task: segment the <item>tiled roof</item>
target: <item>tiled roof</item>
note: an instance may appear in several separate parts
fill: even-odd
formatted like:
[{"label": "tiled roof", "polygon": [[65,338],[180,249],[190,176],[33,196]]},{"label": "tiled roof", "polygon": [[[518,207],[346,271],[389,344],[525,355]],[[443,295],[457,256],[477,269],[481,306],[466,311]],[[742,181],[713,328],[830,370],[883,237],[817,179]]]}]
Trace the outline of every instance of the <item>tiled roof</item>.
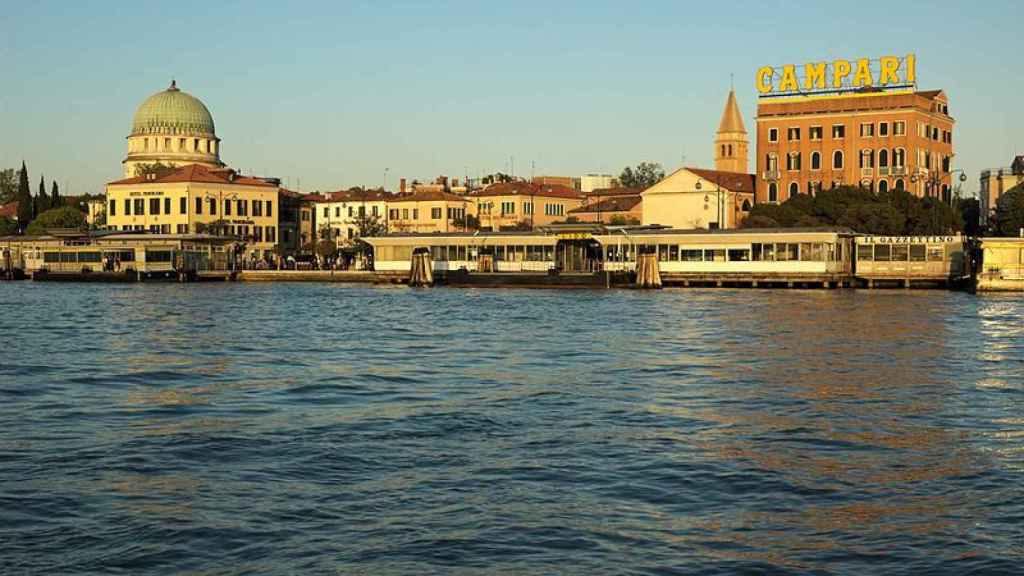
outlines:
[{"label": "tiled roof", "polygon": [[324,194],[317,202],[362,202],[383,201],[392,200],[395,196],[380,189],[373,190],[358,188],[351,188],[347,190],[340,190]]},{"label": "tiled roof", "polygon": [[14,201],[0,206],[0,217],[12,218],[16,218],[18,213],[19,201]]},{"label": "tiled roof", "polygon": [[262,179],[238,175],[231,169],[213,169],[197,164],[184,165],[168,173],[152,179],[146,176],[142,176],[124,179],[108,183],[112,185],[195,182],[219,184],[228,184],[252,186],[273,187],[276,186]]},{"label": "tiled roof", "polygon": [[641,195],[634,195],[632,196],[614,196],[596,203],[570,210],[568,214],[594,213],[627,212],[632,210],[641,203],[642,199]]},{"label": "tiled roof", "polygon": [[697,175],[702,178],[733,192],[739,192],[754,193],[756,180],[755,175],[751,174],[738,173],[688,167],[687,170]]},{"label": "tiled roof", "polygon": [[638,195],[643,191],[639,189],[626,187],[616,187],[614,188],[607,188],[597,189],[585,194],[587,197],[594,196],[602,197],[605,196],[627,196]]},{"label": "tiled roof", "polygon": [[582,194],[573,188],[559,185],[540,185],[524,182],[507,182],[493,184],[481,190],[474,191],[470,195],[474,197],[487,197],[516,195],[580,199]]},{"label": "tiled roof", "polygon": [[453,202],[465,202],[467,198],[453,194],[438,190],[419,190],[412,193],[394,195],[386,201],[393,203],[398,202],[446,201]]},{"label": "tiled roof", "polygon": [[745,127],[742,118],[737,102],[734,91],[730,90],[725,107],[720,122],[718,133],[746,133]]}]

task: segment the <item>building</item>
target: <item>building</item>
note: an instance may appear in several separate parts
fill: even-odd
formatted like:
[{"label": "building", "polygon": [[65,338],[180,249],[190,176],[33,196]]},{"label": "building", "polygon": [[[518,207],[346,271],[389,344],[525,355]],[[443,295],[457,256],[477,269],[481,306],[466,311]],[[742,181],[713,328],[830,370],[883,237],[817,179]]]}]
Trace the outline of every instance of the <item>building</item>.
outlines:
[{"label": "building", "polygon": [[81,203],[85,207],[86,217],[86,223],[91,227],[96,227],[98,219],[100,221],[105,213],[106,202],[104,198],[90,198]]},{"label": "building", "polygon": [[979,200],[982,223],[986,224],[994,214],[998,200],[1002,194],[1024,182],[1024,155],[1020,155],[1015,158],[1010,167],[982,170],[980,177]]},{"label": "building", "polygon": [[571,210],[568,214],[569,220],[587,223],[600,223],[616,225],[633,225],[640,224],[643,218],[642,203],[642,196],[638,193],[628,195],[609,195],[602,197],[589,197],[588,202],[578,208]]},{"label": "building", "polygon": [[1020,238],[981,238],[981,247],[982,253],[980,270],[977,275],[977,291],[1019,291],[1024,292],[1024,230]]},{"label": "building", "polygon": [[191,234],[208,233],[221,234],[238,238],[246,243],[246,256],[260,258],[270,256],[278,240],[279,186],[265,179],[242,176],[230,168],[210,168],[192,163],[162,174],[150,173],[109,183],[106,188],[107,229],[120,231],[143,230],[163,234]]},{"label": "building", "polygon": [[579,192],[572,188],[558,185],[538,185],[526,182],[514,181],[493,184],[483,189],[472,192],[468,197],[475,202],[476,213],[481,229],[494,231],[506,229],[527,229],[566,220],[572,210],[581,206],[583,199]]},{"label": "building", "polygon": [[581,179],[577,177],[565,176],[535,176],[531,179],[531,183],[541,186],[551,185],[556,186],[561,186],[577,190],[580,190],[581,186]]},{"label": "building", "polygon": [[715,170],[724,172],[747,173],[749,155],[747,134],[735,95],[734,90],[730,90],[716,136],[715,143]]},{"label": "building", "polygon": [[878,192],[902,188],[920,197],[928,196],[950,201],[954,119],[950,116],[947,97],[941,90],[915,91],[902,84],[896,91],[864,84],[855,90],[843,90],[830,94],[792,92],[780,97],[773,93],[762,94],[757,111],[757,202],[780,202],[800,193],[813,194],[822,189],[845,185],[860,186]]},{"label": "building", "polygon": [[314,205],[312,201],[305,196],[297,192],[281,188],[279,196],[278,243],[283,255],[292,255],[302,253],[306,251],[313,238],[313,215]]},{"label": "building", "polygon": [[366,190],[359,187],[322,194],[315,200],[313,209],[316,219],[317,239],[333,239],[340,245],[360,235],[360,230],[370,217],[387,227],[387,202],[395,196],[382,190]]},{"label": "building", "polygon": [[172,80],[170,87],[147,98],[136,110],[128,139],[128,153],[122,163],[124,177],[129,178],[139,175],[137,168],[141,165],[161,164],[176,167],[195,164],[210,168],[219,168],[226,165],[220,160],[220,140],[216,135],[214,121],[208,109],[200,100],[177,88],[176,82]]},{"label": "building", "polygon": [[612,188],[618,185],[616,178],[609,174],[585,174],[580,179],[580,185],[579,189],[581,192],[588,193],[594,190]]},{"label": "building", "polygon": [[755,175],[687,167],[677,170],[642,193],[642,225],[660,225],[678,229],[730,229],[739,227],[754,203]]},{"label": "building", "polygon": [[417,190],[411,193],[396,195],[387,200],[387,223],[390,232],[413,232],[417,233],[450,232],[468,229],[467,215],[475,215],[475,203],[464,196],[460,196],[441,190]]}]

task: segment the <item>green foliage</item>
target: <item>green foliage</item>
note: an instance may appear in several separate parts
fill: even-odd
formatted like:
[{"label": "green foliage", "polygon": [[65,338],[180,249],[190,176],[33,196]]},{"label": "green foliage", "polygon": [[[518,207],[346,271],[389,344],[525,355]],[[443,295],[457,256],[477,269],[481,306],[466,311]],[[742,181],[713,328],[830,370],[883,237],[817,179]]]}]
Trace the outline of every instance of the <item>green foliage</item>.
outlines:
[{"label": "green foliage", "polygon": [[979,200],[974,198],[967,198],[959,201],[958,207],[960,212],[961,218],[964,224],[964,233],[970,236],[980,236],[982,232],[981,228],[980,219],[981,212]]},{"label": "green foliage", "polygon": [[996,207],[994,232],[1001,236],[1018,236],[1024,225],[1024,185],[1019,185],[1002,194],[998,199]]},{"label": "green foliage", "polygon": [[9,169],[0,170],[0,204],[6,204],[15,200],[18,189],[17,174],[15,169]]},{"label": "green foliage", "polygon": [[18,189],[16,199],[19,203],[17,213],[19,229],[24,231],[33,217],[33,202],[30,191],[27,170],[24,161],[19,176]]},{"label": "green foliage", "polygon": [[51,195],[50,196],[50,207],[59,207],[62,203],[59,192],[58,184],[55,179],[52,183]]},{"label": "green foliage", "polygon": [[960,231],[963,227],[962,217],[959,211],[934,198],[919,198],[907,192],[893,190],[876,194],[863,188],[846,186],[821,191],[815,196],[799,194],[780,204],[756,204],[743,224],[746,228],[841,226],[863,233],[885,235],[937,235]]},{"label": "green foliage", "polygon": [[0,236],[5,236],[17,234],[18,230],[17,222],[10,218],[2,217],[4,218],[0,218]]},{"label": "green foliage", "polygon": [[640,221],[633,217],[627,217],[621,214],[617,214],[612,216],[609,220],[608,224],[615,226],[638,225],[640,224]]},{"label": "green foliage", "polygon": [[452,221],[456,227],[463,230],[478,230],[480,227],[479,219],[475,215],[466,213],[465,217],[456,218]]},{"label": "green foliage", "polygon": [[42,213],[28,226],[26,233],[32,235],[43,234],[50,229],[82,229],[85,225],[85,215],[80,211],[72,207],[67,206],[51,209]]},{"label": "green foliage", "polygon": [[331,258],[337,255],[338,251],[338,248],[334,240],[321,240],[316,243],[315,250],[316,254],[326,258]]},{"label": "green foliage", "polygon": [[160,162],[156,162],[152,163],[140,163],[135,166],[135,177],[142,177],[151,174],[155,174],[156,178],[160,178],[172,172],[176,169],[174,166],[164,164]]},{"label": "green foliage", "polygon": [[635,168],[629,167],[624,168],[619,178],[619,182],[620,186],[642,190],[647,189],[666,177],[664,170],[660,163],[641,162]]},{"label": "green foliage", "polygon": [[500,172],[496,172],[496,173],[485,176],[480,180],[483,185],[488,185],[496,183],[503,183],[512,182],[513,178],[509,175]]},{"label": "green foliage", "polygon": [[49,196],[46,191],[45,181],[43,175],[41,175],[40,179],[38,192],[34,199],[34,217],[36,218],[51,208]]}]

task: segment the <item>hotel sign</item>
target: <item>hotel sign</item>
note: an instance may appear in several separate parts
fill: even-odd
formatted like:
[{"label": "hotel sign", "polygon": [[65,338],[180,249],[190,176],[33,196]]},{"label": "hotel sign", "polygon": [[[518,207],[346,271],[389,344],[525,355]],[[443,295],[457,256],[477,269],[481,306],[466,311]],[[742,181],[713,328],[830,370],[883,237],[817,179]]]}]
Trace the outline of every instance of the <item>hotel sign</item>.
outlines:
[{"label": "hotel sign", "polygon": [[865,58],[852,61],[843,59],[815,62],[798,65],[789,64],[779,67],[766,66],[759,69],[756,76],[756,86],[762,98],[799,95],[813,95],[836,94],[875,87],[889,90],[910,89],[916,85],[916,58],[914,54],[909,54],[904,57],[886,56],[873,60]]}]

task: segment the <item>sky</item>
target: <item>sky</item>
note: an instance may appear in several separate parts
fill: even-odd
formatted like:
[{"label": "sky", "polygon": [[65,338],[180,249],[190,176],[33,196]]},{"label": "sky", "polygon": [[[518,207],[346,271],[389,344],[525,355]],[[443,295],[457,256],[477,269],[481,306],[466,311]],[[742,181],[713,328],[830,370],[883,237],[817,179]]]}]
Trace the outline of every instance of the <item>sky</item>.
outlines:
[{"label": "sky", "polygon": [[225,163],[247,173],[280,177],[288,187],[304,191],[331,190],[358,185],[395,189],[399,178],[476,177],[500,170],[521,176],[617,173],[642,161],[660,162],[668,171],[684,164],[712,168],[714,135],[732,78],[752,143],[756,105],[755,72],[760,66],[916,53],[918,89],[945,89],[955,120],[955,164],[969,175],[963,193],[974,194],[981,169],[1008,165],[1014,154],[1024,153],[1024,115],[1020,114],[1024,77],[1019,73],[1024,5],[1013,1],[982,1],[971,4],[906,1],[824,3],[791,1],[671,2],[642,1],[396,2],[165,1],[21,2],[3,0],[0,23],[0,167],[17,167],[26,160],[34,187],[41,173],[58,180],[65,194],[102,193],[105,182],[120,178],[133,112],[144,99],[176,79],[180,88],[204,101],[214,117]]}]

